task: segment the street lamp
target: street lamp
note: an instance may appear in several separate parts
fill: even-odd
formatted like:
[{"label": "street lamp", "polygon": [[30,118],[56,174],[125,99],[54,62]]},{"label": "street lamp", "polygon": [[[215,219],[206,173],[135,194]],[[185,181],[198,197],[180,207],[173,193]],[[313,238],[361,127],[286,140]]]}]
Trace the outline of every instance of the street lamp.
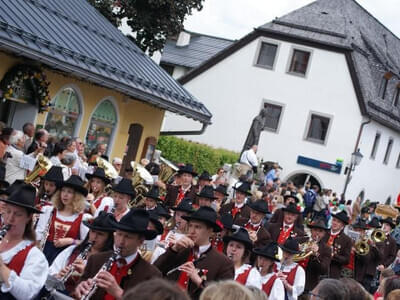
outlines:
[{"label": "street lamp", "polygon": [[352,153],[351,158],[351,168],[353,172],[355,168],[355,166],[358,166],[360,164],[363,157],[364,156],[360,153],[359,148],[357,151]]},{"label": "street lamp", "polygon": [[360,149],[356,149],[358,150],[356,151],[351,154],[351,158],[350,165],[348,169],[345,185],[343,193],[343,197],[345,200],[345,196],[346,192],[350,179],[351,172],[355,170],[355,167],[359,165],[360,164],[363,157],[364,156],[360,153]]}]

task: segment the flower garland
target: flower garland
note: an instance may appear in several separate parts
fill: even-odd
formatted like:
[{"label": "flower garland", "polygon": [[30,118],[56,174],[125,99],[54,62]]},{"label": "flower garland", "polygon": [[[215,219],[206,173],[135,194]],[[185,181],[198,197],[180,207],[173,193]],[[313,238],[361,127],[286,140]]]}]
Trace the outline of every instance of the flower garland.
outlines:
[{"label": "flower garland", "polygon": [[50,106],[50,101],[51,101],[48,88],[50,84],[47,80],[46,76],[43,71],[43,69],[39,69],[31,66],[25,65],[18,65],[10,70],[2,81],[2,83],[7,82],[5,88],[3,85],[3,99],[7,100],[13,97],[14,91],[19,87],[23,86],[27,82],[34,94],[34,99],[38,104],[39,113],[40,112],[48,111]]}]

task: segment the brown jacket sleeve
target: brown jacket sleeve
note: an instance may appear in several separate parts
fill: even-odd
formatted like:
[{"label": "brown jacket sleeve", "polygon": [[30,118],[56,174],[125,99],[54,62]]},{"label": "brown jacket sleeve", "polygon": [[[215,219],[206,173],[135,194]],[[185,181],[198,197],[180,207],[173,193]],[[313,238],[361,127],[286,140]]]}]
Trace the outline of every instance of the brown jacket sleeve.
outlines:
[{"label": "brown jacket sleeve", "polygon": [[353,244],[352,240],[346,236],[345,236],[343,232],[343,236],[341,238],[341,243],[340,241],[341,248],[339,252],[335,254],[332,258],[332,261],[334,261],[342,265],[346,265],[349,263],[350,259],[351,251]]}]

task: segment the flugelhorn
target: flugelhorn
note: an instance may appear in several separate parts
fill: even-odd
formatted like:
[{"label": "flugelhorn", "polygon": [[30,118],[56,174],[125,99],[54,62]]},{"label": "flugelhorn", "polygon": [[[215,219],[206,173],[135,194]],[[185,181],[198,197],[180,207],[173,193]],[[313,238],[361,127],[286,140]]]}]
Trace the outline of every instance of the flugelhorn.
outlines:
[{"label": "flugelhorn", "polygon": [[109,271],[119,255],[120,255],[121,249],[122,248],[117,248],[112,254],[109,259],[105,262],[93,279],[94,279],[94,283],[91,287],[88,293],[80,298],[80,300],[89,300],[96,292],[98,288],[96,281],[96,278],[101,271]]}]

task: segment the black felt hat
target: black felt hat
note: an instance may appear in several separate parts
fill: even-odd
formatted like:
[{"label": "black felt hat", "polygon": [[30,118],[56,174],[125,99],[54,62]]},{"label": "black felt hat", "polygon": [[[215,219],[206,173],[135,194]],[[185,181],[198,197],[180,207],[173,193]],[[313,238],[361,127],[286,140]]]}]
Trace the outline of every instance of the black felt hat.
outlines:
[{"label": "black felt hat", "polygon": [[274,261],[279,261],[278,246],[278,244],[277,243],[272,241],[262,247],[253,249],[253,253],[259,256],[265,257],[270,259]]},{"label": "black felt hat", "polygon": [[194,211],[192,204],[192,199],[190,198],[185,198],[176,206],[171,208],[172,210],[177,211],[181,211],[189,213],[193,213]]},{"label": "black felt hat", "polygon": [[200,180],[204,180],[211,181],[212,179],[212,178],[209,173],[208,171],[204,171],[200,174],[199,179]]},{"label": "black felt hat", "polygon": [[301,252],[299,248],[299,244],[297,240],[290,237],[285,241],[285,243],[284,244],[279,246],[282,250],[283,251],[292,254],[297,254]]},{"label": "black felt hat", "polygon": [[387,217],[381,220],[382,225],[384,223],[390,224],[389,225],[392,227],[390,228],[395,228],[396,226],[396,225],[392,218],[391,217]]},{"label": "black felt hat", "polygon": [[89,228],[89,229],[98,231],[107,232],[112,232],[116,230],[113,226],[113,222],[117,222],[116,221],[113,215],[104,211],[101,211],[97,217],[87,220],[83,221],[83,224]]},{"label": "black felt hat", "polygon": [[249,207],[254,210],[261,213],[266,214],[269,212],[268,207],[268,206],[265,200],[261,199],[259,199],[252,203],[247,204],[248,206]]},{"label": "black felt hat", "polygon": [[340,211],[339,213],[333,214],[332,213],[332,217],[337,219],[344,223],[344,224],[348,224],[349,222],[349,218],[346,212],[344,211]]},{"label": "black felt hat", "polygon": [[217,214],[214,209],[210,207],[202,206],[196,211],[190,215],[188,216],[183,216],[182,218],[187,221],[193,221],[191,220],[199,221],[203,222],[213,227],[215,233],[216,232],[220,232],[222,228],[221,227],[217,222]]},{"label": "black felt hat", "polygon": [[178,171],[179,174],[183,174],[186,173],[193,175],[191,176],[197,176],[197,173],[195,172],[192,164],[187,164],[185,165],[180,167]]},{"label": "black felt hat", "polygon": [[291,193],[291,192],[289,193],[284,195],[284,201],[285,201],[289,198],[293,198],[295,201],[295,203],[299,203],[300,202],[299,198],[298,198],[296,193]]},{"label": "black felt hat", "polygon": [[215,192],[218,192],[226,196],[230,195],[227,192],[227,186],[223,185],[219,185],[215,188]]},{"label": "black felt hat", "polygon": [[128,195],[132,197],[133,199],[136,195],[136,193],[133,188],[132,182],[131,180],[126,178],[122,178],[117,185],[112,188],[113,191],[119,193]]},{"label": "black felt hat", "polygon": [[82,195],[87,196],[88,192],[88,190],[84,187],[84,183],[82,179],[77,175],[71,175],[67,180],[61,183],[60,184],[61,187],[69,187],[73,189],[77,192],[81,193]]},{"label": "black felt hat", "polygon": [[373,228],[380,228],[381,226],[381,225],[378,218],[377,217],[373,217],[369,223],[368,224],[367,223],[368,227]]},{"label": "black felt hat", "polygon": [[235,190],[243,193],[249,196],[251,196],[251,186],[249,182],[241,182],[232,188]]},{"label": "black felt hat", "polygon": [[322,217],[317,217],[313,219],[307,226],[312,229],[313,228],[327,230],[329,230],[329,228],[327,224],[326,223],[325,219]]},{"label": "black felt hat", "polygon": [[212,200],[216,199],[217,197],[214,196],[214,190],[212,186],[207,185],[205,186],[204,186],[200,192],[201,193],[196,194],[198,197],[205,198]]},{"label": "black felt hat", "polygon": [[153,185],[149,191],[144,195],[145,197],[153,199],[157,201],[162,201],[159,197],[159,187],[155,185]]},{"label": "black felt hat", "polygon": [[163,234],[164,229],[162,224],[159,220],[159,216],[156,209],[152,210],[148,210],[149,215],[149,219],[154,225],[156,229],[158,235]]},{"label": "black felt hat", "polygon": [[296,214],[301,214],[301,213],[296,204],[293,203],[289,203],[287,206],[282,208],[282,211],[291,213]]},{"label": "black felt hat", "polygon": [[93,173],[91,174],[88,173],[85,175],[88,180],[90,180],[92,178],[98,178],[102,180],[106,185],[110,183],[110,179],[107,177],[103,168],[97,167]]},{"label": "black felt hat", "polygon": [[13,193],[16,189],[17,190],[18,187],[26,183],[22,180],[18,179],[16,180],[6,189],[5,194],[11,195],[9,194]]},{"label": "black felt hat", "polygon": [[365,230],[369,229],[369,228],[364,220],[360,219],[358,219],[358,221],[356,223],[352,224],[352,226],[355,230],[356,228]]},{"label": "black felt hat", "polygon": [[234,232],[235,228],[233,228],[233,218],[232,214],[228,213],[225,213],[220,216],[220,221],[225,229],[227,229]]},{"label": "black felt hat", "polygon": [[7,199],[3,200],[2,201],[7,203],[26,208],[27,209],[31,212],[36,213],[41,213],[41,211],[35,208],[36,190],[32,185],[25,184],[21,184],[11,193]]},{"label": "black felt hat", "polygon": [[239,230],[233,234],[229,236],[225,236],[224,235],[223,240],[227,245],[231,240],[236,241],[241,243],[245,245],[245,248],[250,249],[251,251],[253,244],[250,238],[247,230],[243,228],[239,228]]},{"label": "black felt hat", "polygon": [[136,208],[132,208],[127,214],[123,216],[119,222],[113,221],[113,227],[117,230],[125,231],[126,232],[142,234],[146,240],[150,240],[155,238],[157,236],[157,232],[153,230],[147,230],[150,219],[149,212],[143,209]]},{"label": "black felt hat", "polygon": [[156,211],[158,215],[166,218],[167,219],[171,218],[171,216],[167,209],[161,205],[160,204],[156,206]]},{"label": "black felt hat", "polygon": [[62,167],[58,166],[52,166],[50,169],[50,170],[40,179],[54,182],[58,185],[63,181],[64,181],[62,170]]},{"label": "black felt hat", "polygon": [[9,186],[9,183],[5,180],[5,176],[6,170],[5,166],[4,166],[0,164],[0,193],[3,189],[4,194],[5,192],[5,188],[6,190]]}]

